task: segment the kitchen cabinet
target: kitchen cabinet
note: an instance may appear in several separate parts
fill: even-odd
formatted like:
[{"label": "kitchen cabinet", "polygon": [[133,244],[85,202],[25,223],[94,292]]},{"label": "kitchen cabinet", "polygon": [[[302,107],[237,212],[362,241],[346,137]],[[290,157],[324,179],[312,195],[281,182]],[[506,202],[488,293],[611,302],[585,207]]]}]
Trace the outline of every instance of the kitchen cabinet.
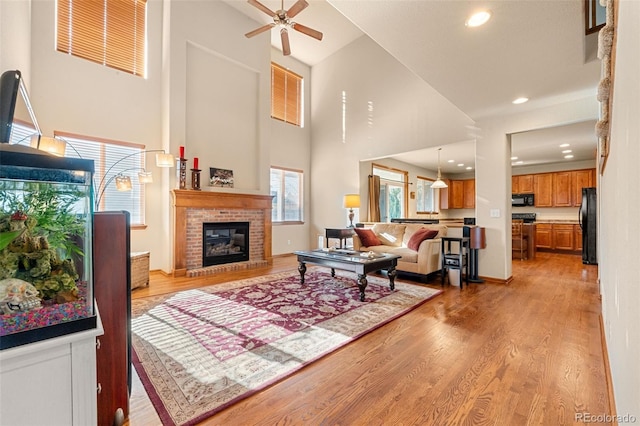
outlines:
[{"label": "kitchen cabinet", "polygon": [[536,223],[536,248],[546,248],[550,249],[553,248],[553,242],[552,231],[553,225],[546,223]]},{"label": "kitchen cabinet", "polygon": [[475,200],[476,196],[475,189],[475,179],[468,179],[463,181],[463,208],[470,209],[475,207]]},{"label": "kitchen cabinet", "polygon": [[572,196],[574,191],[572,189],[572,179],[574,172],[566,171],[568,172],[557,172],[553,173],[552,182],[553,180],[553,207],[569,207],[573,206]]},{"label": "kitchen cabinet", "polygon": [[582,244],[582,233],[579,225],[575,224],[559,223],[536,223],[536,246],[538,249],[542,248],[555,250],[576,251],[581,250]]},{"label": "kitchen cabinet", "polygon": [[559,250],[574,250],[574,224],[553,224],[553,248]]},{"label": "kitchen cabinet", "polygon": [[467,179],[463,180],[451,180],[445,181],[449,187],[440,190],[440,209],[447,209],[475,208],[475,179]]},{"label": "kitchen cabinet", "polygon": [[553,207],[553,173],[545,173],[543,174],[538,174],[534,175],[534,185],[535,203],[535,207]]},{"label": "kitchen cabinet", "polygon": [[534,193],[534,174],[529,174],[527,175],[520,175],[512,176],[512,193]]},{"label": "kitchen cabinet", "polygon": [[454,209],[459,208],[463,208],[464,204],[464,184],[462,180],[451,180],[450,185],[450,208]]},{"label": "kitchen cabinet", "polygon": [[596,180],[595,169],[586,169],[584,170],[577,170],[572,172],[572,200],[573,206],[577,207],[581,205],[582,199],[582,188],[595,187],[596,185]]}]

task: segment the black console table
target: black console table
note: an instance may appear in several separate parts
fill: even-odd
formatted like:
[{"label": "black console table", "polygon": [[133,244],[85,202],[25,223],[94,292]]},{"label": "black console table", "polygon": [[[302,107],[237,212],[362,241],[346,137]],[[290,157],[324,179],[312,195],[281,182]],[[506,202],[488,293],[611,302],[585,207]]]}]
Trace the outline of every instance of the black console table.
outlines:
[{"label": "black console table", "polygon": [[[441,277],[441,284],[444,285],[446,273],[450,269],[460,270],[460,287],[463,288],[462,279],[462,272],[465,271],[465,280],[468,287],[469,283],[469,277],[470,273],[469,268],[469,249],[470,237],[442,237],[442,254]],[[457,243],[458,247],[458,252],[452,252],[452,243]]]}]

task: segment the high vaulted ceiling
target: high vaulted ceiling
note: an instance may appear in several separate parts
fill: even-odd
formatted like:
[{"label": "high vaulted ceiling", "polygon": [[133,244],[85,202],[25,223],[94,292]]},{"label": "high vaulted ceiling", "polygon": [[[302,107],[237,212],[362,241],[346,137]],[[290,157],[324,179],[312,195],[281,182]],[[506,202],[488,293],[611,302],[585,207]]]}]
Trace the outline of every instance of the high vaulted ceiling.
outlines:
[{"label": "high vaulted ceiling", "polygon": [[[584,37],[583,0],[306,0],[311,4],[293,20],[324,33],[324,39],[319,41],[290,30],[292,57],[312,66],[363,34],[368,36],[474,120],[538,108],[595,94],[600,77],[600,61],[596,59],[597,36]],[[553,145],[546,155],[541,148],[527,164],[557,162],[559,141],[569,139],[576,154],[573,161],[594,158],[596,140],[592,122],[545,130],[541,139],[534,134],[514,138],[513,155],[529,153],[531,145]],[[412,163],[431,168],[437,163],[435,148],[396,157]],[[271,21],[267,15],[241,0],[227,0],[231,5],[263,25]],[[465,20],[478,9],[488,9],[492,15],[488,23],[478,28],[465,27]],[[473,148],[461,146],[455,160],[473,164]],[[277,0],[263,0],[263,4],[273,10],[280,9],[282,2]],[[281,48],[278,31],[271,31],[272,43],[276,48]],[[514,106],[511,101],[520,96],[528,97],[530,102]],[[443,162],[443,172],[455,173],[461,171],[457,165],[449,171]],[[288,9],[295,1],[284,2],[284,8]],[[526,145],[518,146],[518,140],[523,140]],[[247,33],[254,28],[239,29]]]}]

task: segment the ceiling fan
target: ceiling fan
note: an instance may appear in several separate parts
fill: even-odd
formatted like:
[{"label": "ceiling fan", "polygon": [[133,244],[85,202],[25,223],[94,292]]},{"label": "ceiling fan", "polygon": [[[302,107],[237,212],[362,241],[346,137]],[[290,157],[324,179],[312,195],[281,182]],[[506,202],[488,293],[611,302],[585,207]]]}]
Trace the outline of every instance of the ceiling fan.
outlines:
[{"label": "ceiling fan", "polygon": [[246,37],[249,38],[271,29],[276,26],[280,28],[280,32],[282,44],[283,55],[287,56],[291,54],[288,31],[288,27],[318,40],[322,40],[323,34],[318,31],[290,20],[310,5],[306,0],[298,0],[288,10],[284,11],[284,0],[281,0],[281,8],[275,12],[272,11],[257,0],[248,0],[248,3],[272,17],[274,22],[263,26],[245,34]]}]

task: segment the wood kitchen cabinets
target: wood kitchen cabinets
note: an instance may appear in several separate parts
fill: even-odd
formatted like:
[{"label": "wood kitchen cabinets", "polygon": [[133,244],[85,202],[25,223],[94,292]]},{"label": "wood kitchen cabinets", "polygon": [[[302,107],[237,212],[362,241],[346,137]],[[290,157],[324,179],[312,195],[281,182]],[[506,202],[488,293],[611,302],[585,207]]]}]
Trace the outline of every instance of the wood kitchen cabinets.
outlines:
[{"label": "wood kitchen cabinets", "polygon": [[535,203],[535,207],[553,207],[553,181],[551,173],[546,173],[544,174],[538,174],[534,175],[534,185]]},{"label": "wood kitchen cabinets", "polygon": [[525,193],[534,193],[534,174],[529,174],[527,175],[520,175],[512,176],[512,193],[520,194]]},{"label": "wood kitchen cabinets", "polygon": [[536,248],[541,249],[561,250],[570,251],[580,251],[582,248],[582,230],[578,224],[562,223],[536,223]]},{"label": "wood kitchen cabinets", "polygon": [[596,185],[596,178],[595,169],[584,169],[578,170],[512,176],[512,193],[534,193],[535,199],[535,207],[578,207],[582,201],[582,188],[593,187]]},{"label": "wood kitchen cabinets", "polygon": [[464,208],[466,209],[475,208],[475,179],[466,179],[462,180],[447,180],[448,187],[440,190],[440,209],[459,209]]}]

